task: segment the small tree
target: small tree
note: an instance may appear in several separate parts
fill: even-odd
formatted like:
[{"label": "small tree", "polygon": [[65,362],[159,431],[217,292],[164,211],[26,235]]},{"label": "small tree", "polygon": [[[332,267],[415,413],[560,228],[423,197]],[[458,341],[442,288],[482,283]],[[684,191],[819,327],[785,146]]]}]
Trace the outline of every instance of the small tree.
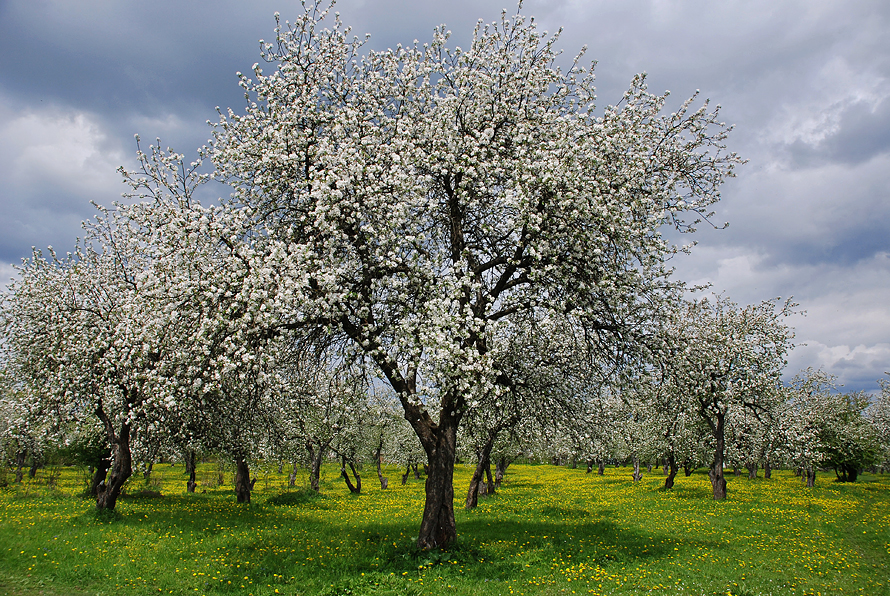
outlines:
[{"label": "small tree", "polygon": [[768,301],[742,308],[722,296],[712,302],[706,299],[688,303],[673,337],[676,348],[672,353],[672,368],[678,388],[691,398],[698,413],[710,429],[713,442],[713,458],[709,470],[714,500],[726,499],[726,484],[724,469],[726,451],[727,425],[733,412],[744,408],[759,416],[771,410],[779,397],[780,377],[793,334],[781,320],[792,312],[793,305],[787,300],[777,311],[775,302]]}]

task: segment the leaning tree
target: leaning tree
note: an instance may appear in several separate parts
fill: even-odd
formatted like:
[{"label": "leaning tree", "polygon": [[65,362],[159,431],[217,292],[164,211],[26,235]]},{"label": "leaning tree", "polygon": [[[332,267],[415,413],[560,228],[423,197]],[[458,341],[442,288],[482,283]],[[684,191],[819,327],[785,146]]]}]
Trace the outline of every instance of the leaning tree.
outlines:
[{"label": "leaning tree", "polygon": [[328,11],[311,5],[292,23],[278,23],[275,41],[262,44],[262,59],[272,67],[267,75],[259,63],[240,79],[248,100],[244,113],[221,112],[207,155],[216,163],[215,177],[233,187],[232,202],[245,206],[276,243],[274,268],[284,281],[278,304],[282,327],[328,329],[370,360],[394,391],[427,456],[426,501],[417,544],[422,548],[444,547],[455,540],[452,476],[458,425],[473,405],[511,399],[504,375],[491,355],[497,326],[517,317],[554,317],[583,337],[586,350],[600,358],[619,356],[633,346],[666,301],[677,301],[677,284],[670,280],[665,258],[678,250],[658,231],[667,224],[688,231],[709,215],[720,185],[740,160],[722,147],[728,129],[705,104],[692,110],[693,99],[662,115],[667,96],[648,94],[643,76],[636,77],[618,104],[595,113],[593,75],[577,58],[566,71],[557,66],[556,37],[537,32],[534,21],[518,15],[477,27],[468,48],[447,48],[448,31],[438,27],[429,43],[362,54],[362,44],[337,17],[324,29]]}]

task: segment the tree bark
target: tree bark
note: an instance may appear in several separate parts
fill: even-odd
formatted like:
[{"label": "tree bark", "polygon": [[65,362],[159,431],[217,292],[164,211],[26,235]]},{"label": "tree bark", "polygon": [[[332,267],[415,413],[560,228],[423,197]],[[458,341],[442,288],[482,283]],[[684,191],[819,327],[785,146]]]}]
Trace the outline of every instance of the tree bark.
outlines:
[{"label": "tree bark", "polygon": [[309,455],[310,463],[310,488],[315,492],[319,492],[320,488],[320,471],[325,452],[329,443],[319,445],[317,452],[315,452],[312,441],[308,440],[306,443],[306,447]]},{"label": "tree bark", "polygon": [[288,487],[294,487],[296,483],[296,480],[298,468],[297,462],[292,462],[292,469],[288,479]]},{"label": "tree bark", "polygon": [[111,464],[111,461],[109,457],[103,457],[97,462],[88,492],[90,497],[97,498],[99,494],[99,488],[102,486],[106,479],[108,470]]},{"label": "tree bark", "polygon": [[346,470],[347,461],[345,455],[341,455],[341,474],[351,494],[360,494],[361,490],[361,480],[360,476],[356,470],[352,461],[349,461],[348,464],[356,480],[355,486],[351,481],[349,474]]},{"label": "tree bark", "polygon": [[633,459],[633,468],[634,470],[632,476],[634,484],[640,481],[642,477],[640,470],[640,463],[638,457],[634,456]]},{"label": "tree bark", "polygon": [[674,486],[675,480],[678,470],[678,466],[673,451],[665,458],[665,468],[668,473],[665,479],[664,488],[666,489],[670,489]]},{"label": "tree bark", "polygon": [[748,472],[748,479],[756,479],[757,477],[758,464],[755,462],[746,465]]},{"label": "tree bark", "polygon": [[17,451],[15,461],[16,466],[15,483],[21,484],[23,480],[23,469],[27,456],[27,450],[24,449]]},{"label": "tree bark", "polygon": [[383,438],[381,437],[375,452],[376,467],[377,471],[378,479],[381,485],[381,490],[386,490],[388,487],[388,478],[382,476],[381,465],[382,467],[382,458]]},{"label": "tree bark", "polygon": [[511,460],[504,456],[497,459],[495,470],[495,477],[494,488],[499,489],[502,483],[506,470],[510,464]]},{"label": "tree bark", "polygon": [[454,505],[453,472],[455,463],[457,430],[460,418],[458,413],[445,410],[441,411],[439,424],[434,424],[428,416],[415,410],[406,415],[419,437],[427,455],[425,494],[425,504],[417,541],[418,548],[428,550],[447,547],[456,540],[456,532]]},{"label": "tree bark", "polygon": [[187,487],[187,493],[194,493],[197,485],[196,482],[196,453],[192,450],[188,450],[185,454],[184,459],[185,469],[185,473],[188,474]]},{"label": "tree bark", "polygon": [[96,501],[98,510],[114,510],[117,500],[121,493],[124,485],[132,474],[132,460],[130,444],[130,437],[131,429],[129,424],[125,422],[121,424],[120,430],[116,434],[112,420],[108,417],[100,402],[94,413],[102,420],[111,449],[111,459],[110,474],[107,478],[107,482],[100,483],[97,489]]},{"label": "tree bark", "polygon": [[238,503],[244,503],[249,504],[251,499],[251,494],[252,484],[249,477],[250,475],[248,462],[244,456],[240,454],[236,454],[234,459],[236,468],[234,480],[234,489]]},{"label": "tree bark", "polygon": [[816,478],[816,470],[814,465],[810,465],[805,467],[805,478],[807,487],[814,487]]},{"label": "tree bark", "polygon": [[149,481],[153,467],[153,462],[148,462],[144,471],[143,472],[143,477],[145,481]]},{"label": "tree bark", "polygon": [[771,478],[771,474],[772,468],[770,463],[769,460],[765,460],[763,468],[764,468],[764,477],[765,479],[769,479]]},{"label": "tree bark", "polygon": [[478,453],[477,458],[477,465],[471,478],[469,486],[468,493],[465,503],[465,510],[471,510],[477,506],[480,486],[485,469],[489,469],[489,463],[490,455],[493,444],[494,436],[489,438]]},{"label": "tree bark", "polygon": [[714,500],[724,500],[727,495],[726,487],[727,483],[724,474],[725,442],[725,413],[721,412],[714,415],[715,420],[712,425],[712,429],[715,440],[715,447],[714,458],[709,471],[709,476],[712,484],[713,496]]},{"label": "tree bark", "polygon": [[598,464],[598,475],[603,476],[604,474],[605,466],[605,462],[601,460]]}]

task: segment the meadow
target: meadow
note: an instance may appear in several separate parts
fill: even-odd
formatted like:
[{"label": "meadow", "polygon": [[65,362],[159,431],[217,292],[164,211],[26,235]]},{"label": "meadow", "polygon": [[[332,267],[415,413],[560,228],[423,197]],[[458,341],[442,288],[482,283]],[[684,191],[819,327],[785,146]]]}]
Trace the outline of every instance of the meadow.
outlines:
[{"label": "meadow", "polygon": [[148,484],[137,474],[128,485],[129,498],[120,500],[114,514],[97,514],[93,501],[80,497],[87,471],[76,468],[42,468],[34,479],[0,489],[0,594],[66,596],[127,594],[230,595],[444,594],[459,595],[677,594],[708,595],[890,594],[890,476],[865,474],[857,484],[832,483],[833,474],[821,473],[815,488],[807,489],[791,472],[777,471],[770,480],[729,476],[729,500],[711,501],[709,481],[703,472],[680,478],[672,491],[660,490],[664,478],[655,470],[635,486],[628,468],[608,468],[604,476],[547,465],[512,465],[500,490],[469,513],[461,505],[472,470],[460,464],[455,473],[458,544],[448,552],[419,552],[413,545],[423,503],[423,481],[411,478],[401,486],[399,469],[387,468],[391,488],[382,491],[372,468],[365,466],[363,494],[350,495],[334,466],[325,466],[320,495],[286,487],[286,472],[259,471],[251,505],[236,504],[229,471],[215,463],[200,466],[198,494],[187,494],[182,465],[156,464]]}]

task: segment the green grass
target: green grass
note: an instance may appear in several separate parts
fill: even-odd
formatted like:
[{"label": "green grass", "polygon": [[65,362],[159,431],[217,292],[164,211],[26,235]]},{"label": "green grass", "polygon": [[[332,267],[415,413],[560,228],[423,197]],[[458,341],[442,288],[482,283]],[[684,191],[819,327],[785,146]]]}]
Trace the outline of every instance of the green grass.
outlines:
[{"label": "green grass", "polygon": [[286,475],[260,472],[251,506],[235,504],[229,473],[224,486],[215,486],[219,470],[214,463],[200,467],[198,494],[186,495],[183,467],[158,464],[147,487],[141,477],[133,478],[127,490],[133,495],[146,487],[163,495],[122,499],[113,515],[97,515],[92,501],[76,496],[83,489],[84,472],[64,467],[52,487],[45,484],[54,471],[41,469],[36,479],[0,490],[0,594],[66,596],[127,594],[236,595],[303,594],[450,594],[734,594],[890,594],[890,476],[866,475],[855,485],[835,484],[827,473],[819,476],[815,489],[808,489],[788,472],[775,472],[772,480],[729,477],[729,500],[712,502],[706,475],[681,476],[672,492],[660,490],[662,475],[653,473],[634,486],[629,468],[609,468],[604,478],[554,466],[511,466],[501,491],[468,513],[461,506],[471,471],[462,465],[455,472],[458,543],[450,552],[421,553],[413,546],[423,502],[423,483],[412,478],[402,487],[397,469],[388,469],[391,489],[381,492],[372,469],[366,469],[365,493],[350,496],[333,466],[325,468],[321,495],[285,487]]}]

